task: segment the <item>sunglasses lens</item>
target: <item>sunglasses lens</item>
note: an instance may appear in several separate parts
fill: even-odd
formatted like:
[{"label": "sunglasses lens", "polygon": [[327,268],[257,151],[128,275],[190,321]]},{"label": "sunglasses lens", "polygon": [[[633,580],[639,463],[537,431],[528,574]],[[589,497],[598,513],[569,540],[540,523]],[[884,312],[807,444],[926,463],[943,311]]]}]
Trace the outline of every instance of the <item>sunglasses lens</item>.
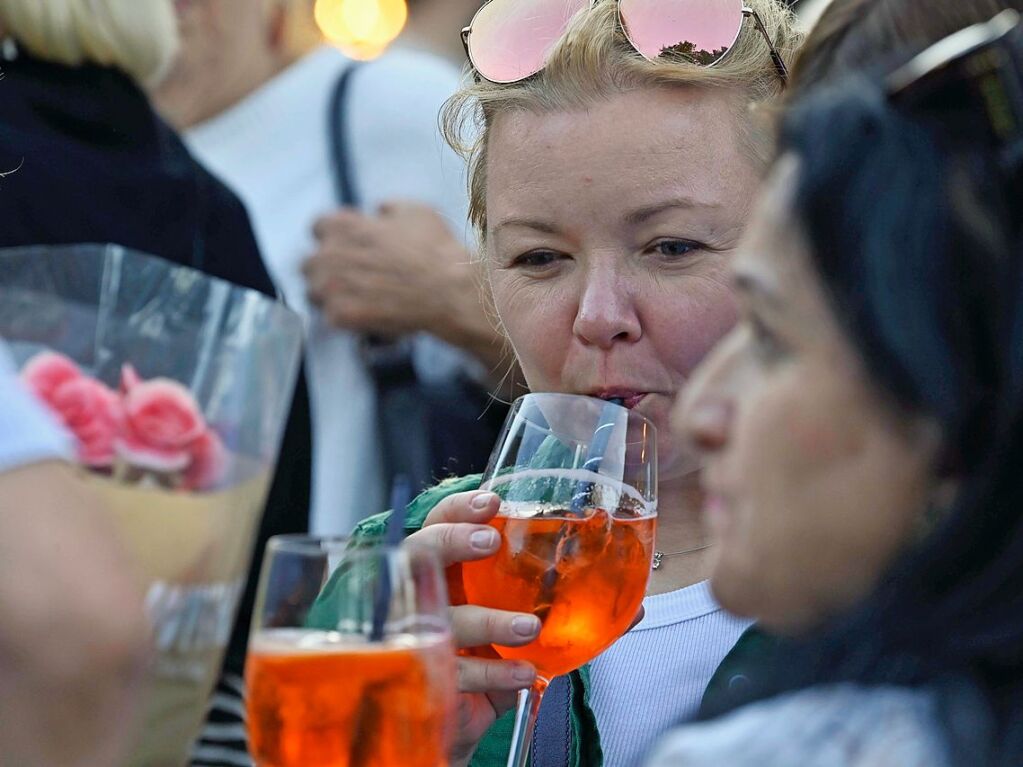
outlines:
[{"label": "sunglasses lens", "polygon": [[645,57],[652,60],[666,52],[680,54],[701,65],[709,65],[721,59],[737,39],[743,20],[743,0],[620,0],[620,12],[623,26],[634,47]]},{"label": "sunglasses lens", "polygon": [[469,41],[469,52],[472,63],[481,76],[493,82],[502,83],[515,82],[530,76],[543,69],[550,49],[560,39],[572,17],[579,11],[590,6],[590,0],[493,0],[480,10],[473,21]]}]

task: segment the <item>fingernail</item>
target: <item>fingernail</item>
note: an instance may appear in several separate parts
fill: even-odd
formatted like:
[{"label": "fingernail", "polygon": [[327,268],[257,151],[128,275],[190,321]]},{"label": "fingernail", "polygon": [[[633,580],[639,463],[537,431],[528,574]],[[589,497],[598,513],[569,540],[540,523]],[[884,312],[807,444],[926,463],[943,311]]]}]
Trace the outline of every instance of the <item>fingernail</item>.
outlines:
[{"label": "fingernail", "polygon": [[537,634],[540,628],[540,622],[535,616],[516,616],[512,622],[512,630],[518,635],[524,637],[531,637]]},{"label": "fingernail", "polygon": [[471,507],[477,510],[483,510],[487,508],[495,497],[495,495],[491,493],[484,493],[474,497],[471,502]]},{"label": "fingernail", "polygon": [[528,667],[516,667],[512,674],[516,682],[520,682],[524,684],[531,684],[534,680],[536,675],[534,670]]},{"label": "fingernail", "polygon": [[483,551],[489,551],[494,548],[498,541],[498,533],[494,530],[483,530],[473,533],[470,537],[470,542],[473,548]]}]

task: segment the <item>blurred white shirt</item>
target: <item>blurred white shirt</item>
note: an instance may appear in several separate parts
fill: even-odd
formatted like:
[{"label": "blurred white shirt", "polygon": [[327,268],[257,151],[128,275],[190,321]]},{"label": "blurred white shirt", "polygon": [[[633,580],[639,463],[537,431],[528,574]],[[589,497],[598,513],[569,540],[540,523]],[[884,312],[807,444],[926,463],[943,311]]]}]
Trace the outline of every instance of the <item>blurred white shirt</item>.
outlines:
[{"label": "blurred white shirt", "polygon": [[4,343],[0,339],[0,472],[45,460],[70,458],[71,440],[54,418],[23,386],[19,378],[13,361]]}]

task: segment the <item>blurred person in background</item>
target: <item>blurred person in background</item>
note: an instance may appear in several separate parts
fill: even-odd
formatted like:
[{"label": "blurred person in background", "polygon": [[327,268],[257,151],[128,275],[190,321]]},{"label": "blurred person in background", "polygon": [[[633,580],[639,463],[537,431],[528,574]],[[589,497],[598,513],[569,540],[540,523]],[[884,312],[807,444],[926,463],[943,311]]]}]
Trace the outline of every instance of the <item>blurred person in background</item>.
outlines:
[{"label": "blurred person in background", "polygon": [[[0,86],[0,169],[19,169],[0,181],[0,247],[85,243],[112,243],[147,252],[274,297],[276,290],[262,262],[245,209],[235,195],[194,160],[175,132],[152,109],[143,89],[166,74],[178,48],[173,2],[165,0],[131,4],[114,0],[3,0],[0,4],[0,26],[5,38]],[[310,460],[310,423],[305,383],[299,380],[257,541],[257,553],[270,535],[306,531],[308,523]],[[259,561],[257,556],[244,594],[225,664],[238,673],[242,668]],[[237,695],[238,684],[228,675],[223,695]]]},{"label": "blurred person in background", "polygon": [[[169,73],[151,83],[150,92],[158,109],[183,132],[185,141],[196,156],[240,195],[248,209],[268,267],[288,303],[307,318],[307,367],[313,403],[313,498],[308,527],[318,533],[347,532],[356,520],[385,506],[387,476],[376,382],[364,357],[364,334],[372,331],[385,336],[427,329],[422,327],[360,326],[357,333],[337,328],[306,299],[309,288],[301,267],[317,247],[313,229],[319,219],[337,208],[341,158],[363,209],[371,212],[390,199],[418,199],[437,212],[446,231],[464,232],[467,208],[463,163],[443,142],[438,129],[438,112],[459,82],[457,29],[470,18],[477,0],[415,0],[403,40],[377,60],[358,67],[338,50],[323,43],[314,25],[312,0],[181,0],[175,4],[182,47]],[[240,671],[245,658],[231,649],[225,681],[213,702],[209,726],[196,753],[197,764],[245,763]],[[414,285],[416,298],[404,307],[429,304],[438,291],[435,282],[421,283],[426,277],[458,282],[460,304],[440,309],[466,313],[471,305],[481,317],[478,286],[450,259],[436,263],[415,250],[417,271],[403,276],[403,285]],[[431,380],[461,379],[464,369],[477,366],[435,339],[419,337],[414,346],[415,373]],[[487,402],[468,404],[453,396],[449,404],[475,427]],[[471,448],[485,461],[496,435],[496,423],[487,437]],[[399,420],[404,440],[412,444],[425,430]],[[370,303],[386,298],[365,285]],[[346,271],[362,278],[368,265]],[[442,42],[438,24],[444,24],[450,39]],[[464,261],[464,248],[459,244],[456,257]]]},{"label": "blurred person in background", "polygon": [[680,430],[704,453],[708,516],[720,542],[710,582],[724,605],[780,637],[755,674],[704,713],[722,718],[682,728],[668,739],[653,766],[826,764],[830,767],[1019,765],[1023,749],[1023,420],[1023,32],[1017,13],[1007,10],[994,23],[945,40],[906,67],[882,79],[861,76],[801,97],[786,117],[778,160],[732,270],[743,319],[698,369],[675,415]]},{"label": "blurred person in background", "polygon": [[[316,226],[319,250],[304,266],[311,299],[322,309],[327,320],[339,328],[389,335],[425,331],[473,354],[493,376],[510,359],[505,342],[479,300],[482,272],[465,247],[465,192],[452,184],[465,182],[461,165],[444,165],[442,187],[451,197],[450,202],[428,197],[428,190],[406,189],[393,185],[376,201],[384,200],[378,211],[366,204],[365,212],[349,209],[321,219]],[[435,103],[423,106],[419,130],[424,138],[442,142],[431,149],[431,155],[449,157],[448,148],[433,129],[442,104],[457,88],[466,53],[456,30],[468,24],[480,0],[410,0],[408,24],[395,44],[374,66],[393,80],[390,87],[404,90],[403,101],[418,84],[410,75],[416,60],[431,60],[438,82],[429,99]],[[376,140],[382,151],[388,142],[390,153],[407,151],[400,146],[403,135],[385,135]],[[408,112],[394,119],[408,120]]]},{"label": "blurred person in background", "polygon": [[69,438],[22,386],[4,344],[0,340],[0,690],[0,757],[5,764],[56,767],[117,767],[131,736],[131,707],[139,691],[149,632],[134,574],[97,502],[63,461],[70,459]]},{"label": "blurred person in background", "polygon": [[[388,338],[429,331],[435,336],[416,335],[410,354],[415,376],[427,382],[461,381],[495,365],[481,353],[483,365],[436,339],[442,338],[476,352],[503,349],[482,308],[478,286],[462,245],[441,254],[421,250],[414,238],[406,241],[401,263],[380,265],[371,252],[339,254],[332,243],[355,239],[364,221],[353,209],[330,215],[342,201],[368,212],[401,208],[394,200],[417,200],[436,212],[434,223],[446,232],[465,234],[467,201],[462,160],[444,145],[438,129],[438,110],[458,86],[460,45],[457,30],[469,20],[479,0],[413,0],[405,33],[385,54],[371,63],[357,64],[329,45],[309,45],[313,6],[312,0],[184,0],[177,4],[184,48],[173,70],[152,92],[158,108],[181,129],[194,153],[240,194],[249,209],[268,265],[290,305],[306,316],[314,419],[313,532],[347,532],[359,518],[385,507],[394,441],[381,421],[392,413],[377,406],[381,385],[367,353],[366,335]],[[461,409],[468,428],[476,427],[487,403],[483,390],[471,406],[451,396],[450,410]],[[475,448],[476,466],[487,458],[497,426]],[[398,438],[411,441],[435,424],[415,429],[407,419]],[[344,173],[350,193],[339,200],[339,175]],[[302,268],[318,247],[314,229],[323,245],[318,255]]]}]

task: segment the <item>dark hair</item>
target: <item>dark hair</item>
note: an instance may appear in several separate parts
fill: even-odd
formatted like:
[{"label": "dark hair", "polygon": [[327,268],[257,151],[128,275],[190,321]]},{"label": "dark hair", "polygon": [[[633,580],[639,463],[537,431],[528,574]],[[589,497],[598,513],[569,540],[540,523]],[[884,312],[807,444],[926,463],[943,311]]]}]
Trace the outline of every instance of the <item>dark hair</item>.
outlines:
[{"label": "dark hair", "polygon": [[832,0],[807,37],[792,67],[790,97],[796,97],[800,92],[839,77],[874,66],[889,56],[931,44],[967,26],[986,21],[1008,7],[1023,12],[1023,0]]},{"label": "dark hair", "polygon": [[932,417],[941,427],[948,453],[945,469],[961,482],[956,503],[939,527],[891,568],[872,597],[851,614],[812,637],[779,643],[763,680],[724,704],[726,708],[796,688],[844,681],[929,687],[938,694],[942,724],[955,765],[1018,765],[1023,757],[1023,239],[1023,191],[1019,175],[1005,172],[982,110],[941,93],[943,109],[926,115],[893,105],[878,82],[862,76],[833,89],[820,88],[792,107],[782,127],[779,149],[800,159],[792,219],[805,230],[814,268],[848,339],[858,351],[875,386],[899,409]]}]

